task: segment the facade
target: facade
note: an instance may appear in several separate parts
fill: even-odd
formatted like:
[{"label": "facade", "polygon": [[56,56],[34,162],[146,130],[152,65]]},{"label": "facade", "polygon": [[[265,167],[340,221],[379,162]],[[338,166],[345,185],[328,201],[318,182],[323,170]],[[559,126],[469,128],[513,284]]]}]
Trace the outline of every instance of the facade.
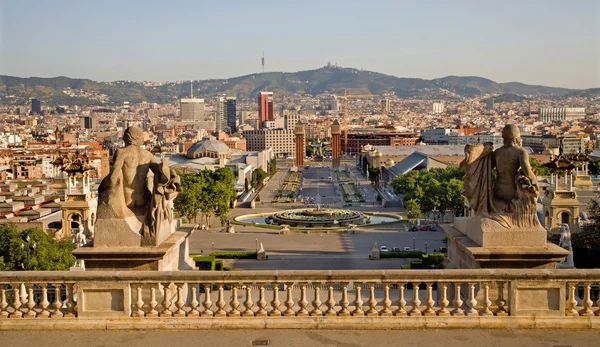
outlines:
[{"label": "facade", "polygon": [[346,146],[342,137],[342,148],[346,148],[348,154],[359,154],[365,145],[382,146],[405,146],[416,145],[420,138],[414,133],[406,133],[383,131],[376,131],[372,128],[371,131],[350,132],[348,135],[348,145]]},{"label": "facade", "polygon": [[299,116],[298,112],[295,110],[287,110],[285,111],[284,112],[284,128],[288,130],[293,130],[300,119]]},{"label": "facade", "polygon": [[204,99],[191,98],[187,99],[180,99],[181,113],[181,117],[182,121],[203,121],[205,114],[205,108]]},{"label": "facade", "polygon": [[435,114],[440,114],[444,112],[445,111],[445,107],[444,103],[438,102],[440,103],[433,103],[432,108],[432,112]]},{"label": "facade", "polygon": [[274,121],[273,104],[273,92],[260,92],[258,96],[258,113],[259,127],[263,127],[264,122],[269,121]]},{"label": "facade", "polygon": [[248,151],[261,151],[273,147],[274,155],[278,157],[284,157],[295,156],[296,152],[295,145],[294,130],[278,129],[261,129],[257,130],[248,130],[243,132],[243,135],[246,140],[246,146]]},{"label": "facade", "polygon": [[584,107],[579,107],[577,108],[540,108],[539,117],[543,122],[562,121],[568,121],[578,119],[585,118],[586,114],[586,111]]},{"label": "facade", "polygon": [[82,127],[85,129],[93,129],[94,127],[94,125],[93,118],[89,116],[85,116],[83,117],[82,118]]}]

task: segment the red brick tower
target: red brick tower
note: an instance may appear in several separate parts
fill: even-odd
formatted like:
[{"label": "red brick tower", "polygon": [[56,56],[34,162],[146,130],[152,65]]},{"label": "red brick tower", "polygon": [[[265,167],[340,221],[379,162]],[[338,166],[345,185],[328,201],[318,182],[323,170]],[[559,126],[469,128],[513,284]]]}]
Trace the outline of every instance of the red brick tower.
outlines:
[{"label": "red brick tower", "polygon": [[296,159],[296,165],[299,169],[304,165],[305,147],[305,130],[304,125],[299,121],[295,127],[295,147],[296,151],[295,155]]},{"label": "red brick tower", "polygon": [[336,118],[332,124],[331,128],[332,142],[332,169],[336,169],[340,167],[341,145],[341,139],[340,141],[341,131],[341,127],[339,123]]}]

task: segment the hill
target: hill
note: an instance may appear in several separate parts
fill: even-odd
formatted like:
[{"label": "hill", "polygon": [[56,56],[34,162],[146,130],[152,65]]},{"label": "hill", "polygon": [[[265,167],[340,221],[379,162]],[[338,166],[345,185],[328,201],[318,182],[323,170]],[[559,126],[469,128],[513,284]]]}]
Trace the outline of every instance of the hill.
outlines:
[{"label": "hill", "polygon": [[[475,97],[493,94],[510,94],[559,96],[572,95],[581,91],[570,89],[528,85],[516,82],[498,83],[488,79],[472,76],[451,76],[430,80],[415,78],[404,78],[351,68],[325,67],[319,69],[289,73],[281,72],[272,72],[248,75],[227,79],[219,79],[194,81],[194,94],[200,97],[211,97],[219,93],[225,93],[243,99],[254,98],[260,90],[269,90],[281,95],[288,95],[293,93],[322,94],[342,94],[345,88],[350,94],[363,93],[394,93],[400,97],[410,97],[430,99]],[[7,105],[27,104],[29,97],[35,97],[50,105],[94,104],[103,105],[112,105],[128,101],[135,103],[144,101],[163,103],[189,96],[189,82],[177,83],[153,84],[131,81],[99,82],[87,79],[73,79],[66,77],[43,78],[35,77],[24,78],[8,76],[0,76],[0,104]]]}]

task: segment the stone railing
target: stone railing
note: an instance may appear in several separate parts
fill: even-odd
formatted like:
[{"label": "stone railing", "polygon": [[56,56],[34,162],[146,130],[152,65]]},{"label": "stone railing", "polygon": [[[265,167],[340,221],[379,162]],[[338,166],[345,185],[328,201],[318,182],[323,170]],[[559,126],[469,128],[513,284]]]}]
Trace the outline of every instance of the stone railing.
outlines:
[{"label": "stone railing", "polygon": [[192,271],[170,272],[0,272],[0,330],[22,329],[157,329],[169,327],[194,328],[356,328],[383,329],[408,327],[463,328],[473,327],[490,328],[518,327],[523,328],[600,328],[600,313],[598,289],[600,270],[381,270],[359,271],[254,271],[208,272]]}]

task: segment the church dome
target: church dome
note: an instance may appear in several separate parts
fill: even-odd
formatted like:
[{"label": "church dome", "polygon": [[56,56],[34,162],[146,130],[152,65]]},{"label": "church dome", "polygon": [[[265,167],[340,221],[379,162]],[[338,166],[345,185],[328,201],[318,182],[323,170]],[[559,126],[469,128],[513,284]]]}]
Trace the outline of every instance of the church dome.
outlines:
[{"label": "church dome", "polygon": [[190,147],[185,155],[189,158],[212,157],[216,157],[228,154],[230,149],[227,145],[212,136],[205,136],[202,140],[197,142]]}]

